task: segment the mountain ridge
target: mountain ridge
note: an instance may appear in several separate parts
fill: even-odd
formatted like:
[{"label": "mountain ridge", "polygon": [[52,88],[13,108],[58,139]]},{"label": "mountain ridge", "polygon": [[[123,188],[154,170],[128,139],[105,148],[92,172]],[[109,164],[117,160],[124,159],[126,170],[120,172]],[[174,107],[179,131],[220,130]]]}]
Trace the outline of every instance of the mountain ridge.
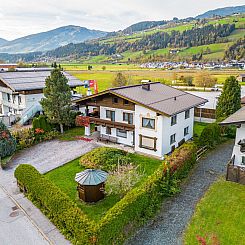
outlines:
[{"label": "mountain ridge", "polygon": [[2,45],[0,39],[0,53],[20,53],[37,52],[41,51],[42,52],[54,49],[58,47],[66,45],[70,43],[78,43],[106,36],[107,32],[96,30],[91,30],[87,28],[73,25],[68,25],[60,27],[47,31],[29,35],[15,39],[15,40],[3,42],[2,41]]}]

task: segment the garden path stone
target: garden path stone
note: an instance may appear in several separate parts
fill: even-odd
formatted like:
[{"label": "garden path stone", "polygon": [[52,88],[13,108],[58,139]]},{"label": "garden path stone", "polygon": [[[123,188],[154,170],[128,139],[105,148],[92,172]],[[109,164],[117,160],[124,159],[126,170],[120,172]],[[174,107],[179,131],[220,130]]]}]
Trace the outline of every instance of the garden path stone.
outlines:
[{"label": "garden path stone", "polygon": [[196,205],[203,196],[211,184],[218,179],[218,178],[226,173],[226,165],[232,155],[233,141],[228,141],[215,149],[199,160],[196,166],[192,171],[190,176],[181,187],[181,192],[174,197],[166,199],[163,203],[159,214],[155,218],[155,219],[147,224],[135,234],[135,236],[125,242],[129,245],[181,245],[183,234],[195,210]]},{"label": "garden path stone", "polygon": [[[13,157],[12,161],[9,168],[5,170],[0,169],[0,211],[9,208],[11,202],[12,202],[11,206],[17,205],[20,209],[18,217],[11,217],[11,220],[17,220],[14,222],[10,222],[6,227],[6,223],[10,218],[0,212],[0,243],[4,245],[24,245],[22,244],[31,245],[33,244],[38,245],[44,245],[49,244],[66,245],[70,244],[58,230],[39,209],[32,204],[18,189],[16,180],[14,177],[14,171],[19,164],[28,164],[32,165],[42,173],[45,173],[66,163],[88,152],[98,146],[95,142],[75,141],[67,141],[51,140],[53,141],[44,142],[27,149],[21,151]],[[16,236],[14,236],[12,232],[16,230]],[[26,242],[24,239],[26,236]]]}]

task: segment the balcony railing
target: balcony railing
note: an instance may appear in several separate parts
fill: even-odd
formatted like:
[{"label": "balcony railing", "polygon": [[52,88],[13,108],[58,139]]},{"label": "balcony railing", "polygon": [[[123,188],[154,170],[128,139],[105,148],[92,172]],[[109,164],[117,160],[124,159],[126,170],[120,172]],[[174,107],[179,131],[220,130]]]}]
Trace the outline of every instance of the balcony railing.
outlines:
[{"label": "balcony railing", "polygon": [[124,123],[112,121],[98,118],[94,117],[90,117],[90,122],[93,123],[104,126],[108,126],[110,127],[122,129],[127,130],[125,129],[129,130],[133,130],[135,129],[135,125]]}]

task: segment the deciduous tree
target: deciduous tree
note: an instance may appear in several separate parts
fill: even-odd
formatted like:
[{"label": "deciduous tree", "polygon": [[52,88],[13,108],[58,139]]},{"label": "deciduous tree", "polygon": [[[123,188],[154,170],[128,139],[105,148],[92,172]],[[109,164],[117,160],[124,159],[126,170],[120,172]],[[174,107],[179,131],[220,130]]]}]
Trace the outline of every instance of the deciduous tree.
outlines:
[{"label": "deciduous tree", "polygon": [[119,87],[127,85],[128,82],[126,77],[120,72],[118,73],[117,73],[115,78],[112,82],[112,86],[115,87]]},{"label": "deciduous tree", "polygon": [[194,80],[194,82],[195,86],[200,87],[213,87],[217,81],[217,79],[213,77],[206,71],[201,71],[203,72],[199,72],[196,76]]}]

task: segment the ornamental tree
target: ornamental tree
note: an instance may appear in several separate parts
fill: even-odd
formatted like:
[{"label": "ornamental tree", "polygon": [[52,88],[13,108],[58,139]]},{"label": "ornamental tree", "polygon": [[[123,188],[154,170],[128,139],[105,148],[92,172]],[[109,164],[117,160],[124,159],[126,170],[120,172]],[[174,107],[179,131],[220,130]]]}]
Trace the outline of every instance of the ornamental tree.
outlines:
[{"label": "ornamental tree", "polygon": [[16,148],[16,141],[7,128],[1,121],[0,123],[0,158],[4,158],[4,157],[12,155],[15,152]]},{"label": "ornamental tree", "polygon": [[241,108],[241,87],[239,83],[235,77],[234,76],[230,76],[230,77],[226,79],[221,96],[219,97],[217,106],[216,111],[216,115],[218,120],[220,121],[225,118],[226,118],[237,111],[237,110]]},{"label": "ornamental tree", "polygon": [[61,133],[65,132],[64,131],[64,125],[71,125],[71,119],[70,115],[71,109],[71,92],[70,88],[68,84],[68,80],[59,69],[55,69],[51,71],[51,75],[45,80],[44,97],[40,102],[47,117],[50,123],[59,124]]}]

